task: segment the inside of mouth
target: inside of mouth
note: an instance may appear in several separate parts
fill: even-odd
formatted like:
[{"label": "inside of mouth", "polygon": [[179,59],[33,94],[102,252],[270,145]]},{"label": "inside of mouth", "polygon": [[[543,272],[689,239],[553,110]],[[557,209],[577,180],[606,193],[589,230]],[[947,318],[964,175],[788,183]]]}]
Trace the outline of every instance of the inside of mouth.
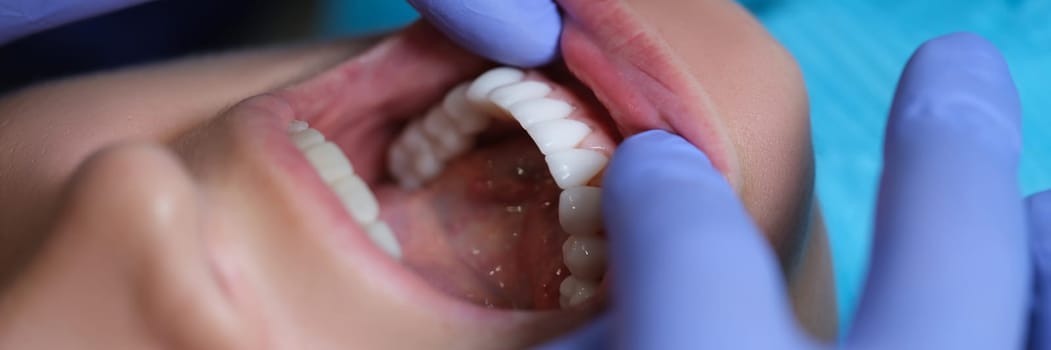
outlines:
[{"label": "inside of mouth", "polygon": [[[566,280],[571,274],[563,258],[566,241],[570,238],[559,221],[559,204],[564,186],[553,179],[546,156],[523,126],[498,110],[488,112],[491,121],[471,138],[471,145],[460,154],[441,161],[441,170],[431,177],[407,186],[391,169],[390,149],[403,142],[400,137],[443,102],[458,84],[467,84],[492,65],[453,46],[428,26],[421,24],[408,29],[360,56],[297,87],[297,114],[341,149],[380,202],[380,219],[390,227],[400,247],[400,262],[437,289],[472,303],[489,308],[538,310],[567,308]],[[572,103],[574,119],[587,118],[593,134],[604,136],[598,141],[574,146],[608,154],[613,149],[598,149],[617,143],[610,135],[616,135],[607,113],[586,88],[564,69],[551,68],[527,73],[559,88],[557,99]],[[588,285],[593,295],[603,279],[591,275],[589,280],[572,285]],[[584,185],[595,189],[601,176],[596,175]],[[599,298],[587,295],[588,303],[593,303]],[[361,85],[363,79],[369,79],[370,86]],[[369,98],[352,99],[363,94]],[[573,306],[583,303],[574,299]]]},{"label": "inside of mouth", "polygon": [[522,309],[551,309],[559,307],[559,285],[569,272],[563,264],[561,245],[567,238],[558,225],[558,197],[560,190],[553,182],[543,157],[524,133],[509,132],[483,136],[474,149],[448,163],[442,173],[418,190],[406,190],[392,183],[376,189],[385,212],[384,216],[395,232],[404,252],[402,262],[440,290],[486,307]]}]

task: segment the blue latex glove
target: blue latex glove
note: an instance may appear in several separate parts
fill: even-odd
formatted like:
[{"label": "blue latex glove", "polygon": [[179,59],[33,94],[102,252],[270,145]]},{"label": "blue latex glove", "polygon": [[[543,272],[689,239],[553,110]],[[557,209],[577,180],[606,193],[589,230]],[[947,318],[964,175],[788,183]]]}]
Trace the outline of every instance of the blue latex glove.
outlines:
[{"label": "blue latex glove", "polygon": [[[1016,349],[1024,346],[1029,325],[1032,273],[1028,251],[1026,215],[1016,179],[1020,150],[1020,102],[1005,62],[993,45],[974,35],[954,34],[930,41],[918,50],[904,70],[889,119],[870,273],[854,325],[839,346],[850,349]],[[631,349],[806,349],[823,347],[796,325],[775,256],[724,179],[713,169],[705,155],[683,139],[662,131],[649,131],[629,138],[618,148],[604,178],[604,211],[609,239],[613,304],[608,315],[585,329],[546,347],[550,349],[620,348]],[[1043,252],[1051,252],[1051,195],[1031,199],[1035,232],[1043,229]],[[1048,305],[1038,304],[1033,324],[1051,328]],[[1037,265],[1043,281],[1051,281],[1051,255],[1044,253],[1044,265]],[[1050,329],[1034,333],[1034,345],[1051,336]]]},{"label": "blue latex glove", "polygon": [[5,0],[0,3],[0,45],[24,36],[71,22],[145,2],[150,0]]},{"label": "blue latex glove", "polygon": [[1027,200],[1030,227],[1031,247],[1035,270],[1033,311],[1029,333],[1029,349],[1051,350],[1051,191],[1046,191],[1032,196]]},{"label": "blue latex glove", "polygon": [[553,0],[408,0],[423,16],[452,39],[477,54],[492,60],[508,65],[522,67],[533,67],[543,65],[551,61],[557,56],[562,24],[558,8]]}]

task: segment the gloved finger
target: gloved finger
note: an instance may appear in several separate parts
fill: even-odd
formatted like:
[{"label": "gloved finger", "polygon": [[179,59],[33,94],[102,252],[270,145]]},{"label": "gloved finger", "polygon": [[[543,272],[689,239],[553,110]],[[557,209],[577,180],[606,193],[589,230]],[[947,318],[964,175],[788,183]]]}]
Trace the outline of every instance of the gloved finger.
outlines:
[{"label": "gloved finger", "polygon": [[992,44],[973,34],[951,34],[924,43],[911,58],[901,78],[890,115],[885,142],[884,170],[882,175],[870,271],[851,342],[883,348],[1020,348],[1029,288],[1029,270],[1023,206],[1016,179],[1020,150],[1020,102],[1005,61]]},{"label": "gloved finger", "polygon": [[1046,191],[1030,196],[1027,200],[1030,246],[1034,271],[1034,289],[1029,330],[1028,348],[1034,350],[1051,350],[1051,191]]},{"label": "gloved finger", "polygon": [[65,24],[145,2],[150,0],[100,0],[86,1],[66,0],[50,1],[28,0],[18,0],[14,1],[5,1],[0,7],[0,45],[30,34],[59,26]]},{"label": "gloved finger", "polygon": [[765,348],[790,349],[801,342],[786,299],[782,277],[770,245],[760,233],[724,177],[714,169],[706,155],[681,137],[662,131],[649,131],[628,138],[620,145],[608,167],[603,183],[603,212],[609,241],[615,344],[630,349],[670,349],[687,347],[696,349]]},{"label": "gloved finger", "polygon": [[534,67],[548,63],[557,56],[562,23],[558,8],[553,0],[408,0],[423,16],[452,39],[475,53],[487,58],[504,64],[521,67]]},{"label": "gloved finger", "polygon": [[569,350],[592,349],[610,349],[610,326],[611,322],[608,313],[591,323],[563,338],[536,348],[536,350]]}]

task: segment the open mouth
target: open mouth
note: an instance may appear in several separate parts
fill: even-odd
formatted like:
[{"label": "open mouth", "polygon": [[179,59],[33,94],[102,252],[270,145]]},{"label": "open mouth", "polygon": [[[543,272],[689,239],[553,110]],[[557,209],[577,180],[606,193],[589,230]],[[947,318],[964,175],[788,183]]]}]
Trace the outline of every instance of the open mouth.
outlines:
[{"label": "open mouth", "polygon": [[468,82],[459,83],[421,116],[407,121],[387,147],[384,179],[373,191],[355,171],[343,151],[306,122],[295,120],[289,126],[290,137],[373,243],[443,291],[488,307],[522,309],[545,309],[578,306],[597,294],[606,267],[605,247],[600,214],[600,176],[617,141],[604,111],[582,97],[586,90],[578,86],[576,92],[537,71],[527,73],[513,68],[495,68]]},{"label": "open mouth", "polygon": [[456,47],[425,23],[416,24],[350,61],[278,93],[292,107],[295,120],[288,124],[288,136],[359,228],[349,234],[365,236],[381,251],[436,289],[479,306],[498,309],[537,310],[597,308],[602,304],[606,269],[605,244],[600,207],[602,173],[617,144],[626,136],[650,129],[666,129],[680,134],[709,154],[713,164],[734,182],[736,164],[725,135],[703,91],[656,34],[637,21],[624,4],[599,2],[595,6],[611,6],[600,13],[586,11],[588,1],[564,3],[568,19],[562,41],[564,62],[533,71],[497,67]]}]

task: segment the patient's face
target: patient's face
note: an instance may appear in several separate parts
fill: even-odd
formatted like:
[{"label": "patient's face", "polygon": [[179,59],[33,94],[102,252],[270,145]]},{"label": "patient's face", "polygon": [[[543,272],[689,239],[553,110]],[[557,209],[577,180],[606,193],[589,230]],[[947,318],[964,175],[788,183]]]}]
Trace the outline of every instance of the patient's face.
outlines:
[{"label": "patient's face", "polygon": [[[705,151],[730,181],[783,260],[791,262],[804,235],[813,187],[806,100],[799,74],[790,57],[736,4],[720,1],[631,0],[621,1],[563,0],[567,24],[562,41],[564,62],[517,77],[505,70],[474,81],[492,65],[453,46],[427,25],[416,25],[347,60],[341,48],[319,47],[202,59],[90,77],[39,87],[0,102],[0,191],[0,238],[10,250],[0,250],[0,265],[20,267],[0,298],[0,309],[21,310],[43,319],[56,313],[109,315],[84,328],[69,316],[69,324],[130,343],[179,347],[220,347],[503,348],[534,344],[570,329],[603,307],[603,261],[579,256],[579,251],[601,247],[605,237],[588,219],[590,191],[601,187],[601,169],[621,139],[646,129],[672,129]],[[534,96],[537,83],[499,91],[492,82],[537,81],[551,89]],[[342,151],[326,153],[318,148],[322,136]],[[555,114],[564,115],[554,128],[535,127]],[[486,121],[456,119],[456,107]],[[373,207],[357,181],[362,180],[378,200]],[[425,122],[440,110],[447,124]],[[522,107],[542,94],[550,101]],[[574,200],[584,209],[559,208]],[[567,274],[582,282],[566,287]],[[354,170],[342,167],[343,154]],[[66,306],[33,309],[38,304]]]}]

